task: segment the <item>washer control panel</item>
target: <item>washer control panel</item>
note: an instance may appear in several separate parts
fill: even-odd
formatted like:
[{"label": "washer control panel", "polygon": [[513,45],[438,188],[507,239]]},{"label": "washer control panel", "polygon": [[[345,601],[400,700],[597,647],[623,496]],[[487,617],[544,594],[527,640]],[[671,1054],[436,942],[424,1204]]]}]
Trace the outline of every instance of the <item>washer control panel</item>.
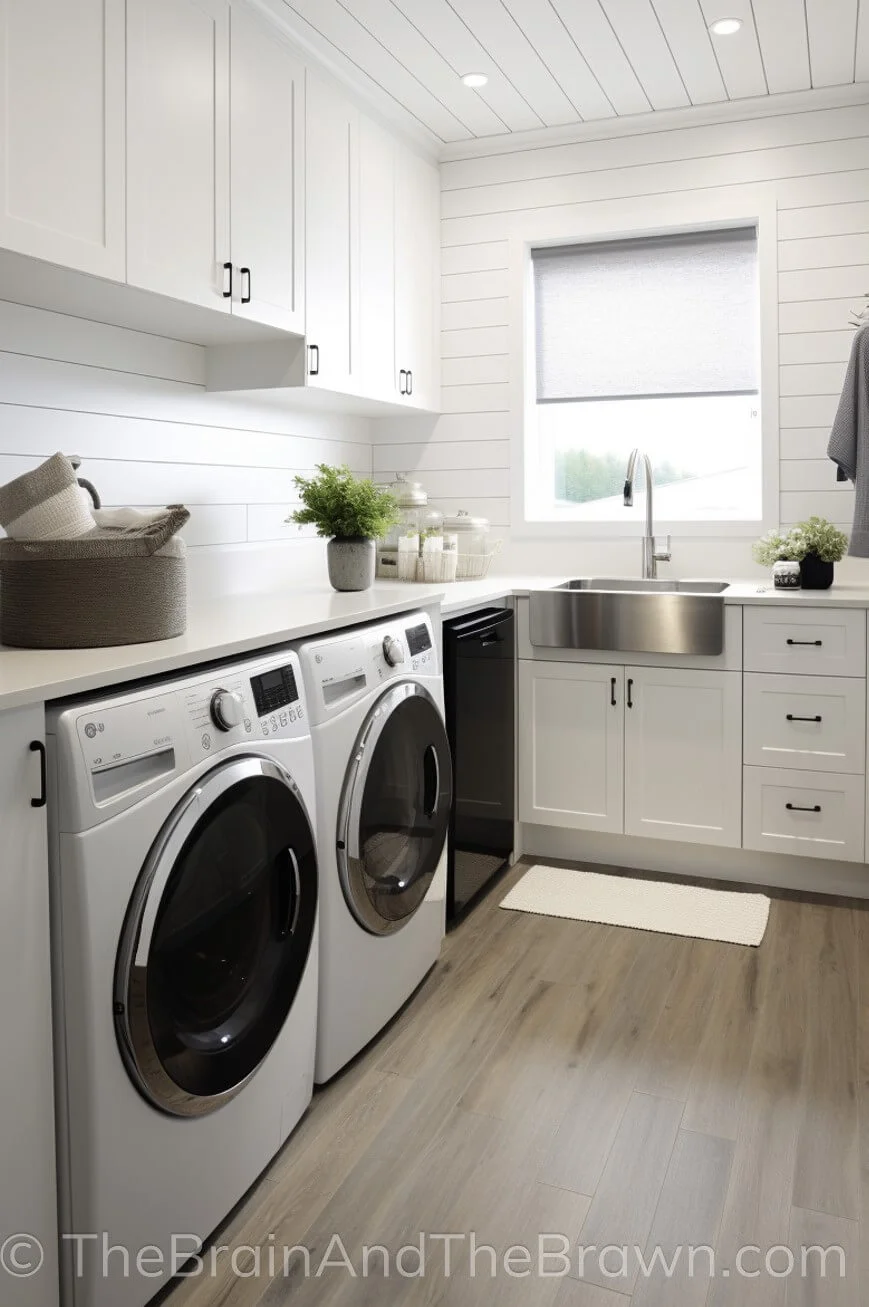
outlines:
[{"label": "washer control panel", "polygon": [[344,636],[327,637],[303,646],[301,656],[310,709],[318,722],[343,710],[373,688],[398,678],[416,675],[438,676],[439,666],[431,622],[426,614],[418,612],[385,622],[359,628]]}]

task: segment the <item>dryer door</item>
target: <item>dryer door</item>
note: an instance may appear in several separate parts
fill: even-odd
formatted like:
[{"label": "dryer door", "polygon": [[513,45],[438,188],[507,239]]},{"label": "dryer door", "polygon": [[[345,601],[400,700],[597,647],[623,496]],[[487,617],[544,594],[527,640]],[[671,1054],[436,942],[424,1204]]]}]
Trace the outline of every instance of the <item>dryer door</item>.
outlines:
[{"label": "dryer door", "polygon": [[447,835],[452,792],[452,773],[449,747],[443,718],[433,698],[422,685],[407,682],[395,685],[385,692],[369,712],[356,743],[344,787],[338,820],[337,859],[346,900],[359,923],[373,934],[390,934],[405,925],[425,899],[440,862]]},{"label": "dryer door", "polygon": [[305,971],[315,928],[318,892],[314,838],[305,805],[291,778],[273,761],[255,756],[233,759],[209,772],[177,807],[154,844],[137,883],[124,926],[115,974],[115,1021],[121,1052],[134,1083],[153,1105],[173,1115],[190,1116],[211,1112],[237,1094],[267,1055],[289,1014]]}]

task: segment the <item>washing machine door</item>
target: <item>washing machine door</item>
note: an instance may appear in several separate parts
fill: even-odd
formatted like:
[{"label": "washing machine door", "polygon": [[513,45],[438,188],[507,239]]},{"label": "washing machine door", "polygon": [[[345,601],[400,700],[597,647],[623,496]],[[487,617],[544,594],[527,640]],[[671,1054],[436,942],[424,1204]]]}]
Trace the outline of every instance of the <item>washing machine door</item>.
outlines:
[{"label": "washing machine door", "polygon": [[268,1054],[292,1007],[306,966],[315,928],[318,892],[314,838],[303,800],[290,776],[271,759],[239,756],[209,771],[176,808],[155,842],[140,875],[127,914],[117,960],[115,980],[115,1020],[121,1053],[135,1085],[153,1105],[173,1115],[194,1116],[213,1111],[239,1092]]},{"label": "washing machine door", "polygon": [[447,835],[452,794],[452,773],[449,746],[442,715],[430,693],[420,684],[403,682],[388,689],[371,709],[358,736],[346,778],[338,818],[337,857],[342,886],[349,907],[360,924],[373,934],[389,934],[403,927],[424,901],[440,862]]}]

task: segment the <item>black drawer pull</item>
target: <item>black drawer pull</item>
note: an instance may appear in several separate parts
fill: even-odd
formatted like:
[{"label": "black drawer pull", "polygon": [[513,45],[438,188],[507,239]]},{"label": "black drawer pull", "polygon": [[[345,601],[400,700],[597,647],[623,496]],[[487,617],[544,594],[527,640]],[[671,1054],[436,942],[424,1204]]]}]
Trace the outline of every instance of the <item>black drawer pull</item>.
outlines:
[{"label": "black drawer pull", "polygon": [[38,798],[31,798],[30,803],[32,808],[40,808],[46,806],[47,800],[47,768],[46,749],[43,741],[30,741],[30,751],[38,753],[40,761],[40,794]]},{"label": "black drawer pull", "polygon": [[611,706],[616,706],[616,677],[611,677],[611,698],[610,700]]},{"label": "black drawer pull", "polygon": [[819,639],[815,640],[795,640],[789,637],[786,641],[787,645],[792,646],[812,646],[821,647],[823,642]]},{"label": "black drawer pull", "polygon": [[628,678],[627,683],[627,694],[626,701],[628,709],[632,709],[634,705],[632,694],[634,681],[633,678]]},{"label": "black drawer pull", "polygon": [[807,812],[820,813],[822,810],[820,805],[806,806],[795,805],[789,802],[785,805],[787,810],[792,811],[802,811]]},{"label": "black drawer pull", "polygon": [[793,721],[817,723],[821,723],[822,719],[821,715],[816,715],[811,717],[807,716],[799,716],[788,713],[785,718],[789,721]]}]

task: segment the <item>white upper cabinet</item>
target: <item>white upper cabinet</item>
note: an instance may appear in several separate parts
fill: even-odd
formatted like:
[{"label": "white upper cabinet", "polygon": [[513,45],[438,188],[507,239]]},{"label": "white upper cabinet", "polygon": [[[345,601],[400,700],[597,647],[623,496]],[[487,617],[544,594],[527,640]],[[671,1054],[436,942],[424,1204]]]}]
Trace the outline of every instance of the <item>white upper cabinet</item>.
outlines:
[{"label": "white upper cabinet", "polygon": [[230,311],[229,274],[223,265],[230,262],[229,220],[229,0],[128,0],[127,123],[128,212],[128,280],[131,284],[187,302]]},{"label": "white upper cabinet", "polygon": [[124,182],[124,0],[0,0],[0,247],[92,274],[123,281],[125,275]]},{"label": "white upper cabinet", "polygon": [[438,169],[405,147],[399,147],[397,156],[395,233],[396,253],[395,276],[396,385],[399,395],[406,395],[408,404],[420,408],[438,408],[440,388],[439,346],[440,258],[440,186]]},{"label": "white upper cabinet", "polygon": [[378,398],[389,398],[395,386],[395,183],[397,144],[388,134],[362,116],[359,123],[359,173],[358,318],[356,325],[356,373],[366,393]]},{"label": "white upper cabinet", "polygon": [[352,320],[353,286],[356,275],[357,207],[357,185],[358,113],[349,102],[309,74],[306,103],[306,296],[307,384],[342,391],[352,390],[354,324]]},{"label": "white upper cabinet", "polygon": [[282,329],[304,334],[304,68],[276,32],[247,7],[235,3],[231,15],[231,253],[233,265],[232,313]]},{"label": "white upper cabinet", "polygon": [[629,667],[625,669],[625,834],[733,847],[741,844],[742,680],[740,673],[664,668]]}]

